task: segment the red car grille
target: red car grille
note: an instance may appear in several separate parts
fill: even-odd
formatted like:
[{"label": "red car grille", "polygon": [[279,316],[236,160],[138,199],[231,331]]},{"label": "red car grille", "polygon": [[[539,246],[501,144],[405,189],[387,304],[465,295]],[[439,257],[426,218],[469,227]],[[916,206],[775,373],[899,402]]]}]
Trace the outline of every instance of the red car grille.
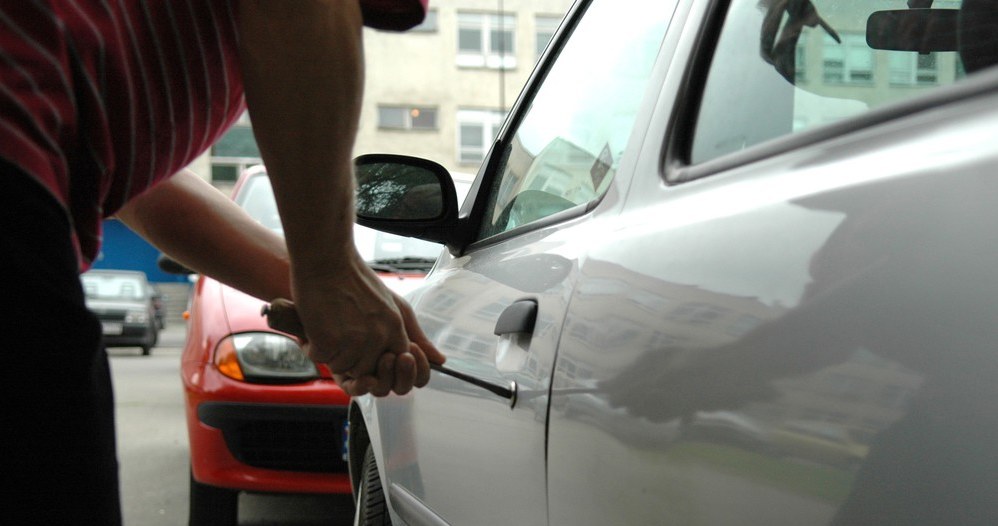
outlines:
[{"label": "red car grille", "polygon": [[348,469],[343,457],[343,446],[346,411],[345,407],[324,407],[210,402],[199,405],[198,411],[199,419],[206,424],[221,430],[229,450],[236,459],[250,466],[267,469],[308,472],[344,472]]}]

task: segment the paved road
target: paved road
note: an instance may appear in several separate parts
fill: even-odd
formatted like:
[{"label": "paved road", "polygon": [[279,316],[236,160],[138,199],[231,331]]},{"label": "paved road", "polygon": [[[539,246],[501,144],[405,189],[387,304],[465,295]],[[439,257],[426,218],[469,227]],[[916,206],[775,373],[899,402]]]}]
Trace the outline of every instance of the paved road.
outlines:
[{"label": "paved road", "polygon": [[[160,345],[147,357],[142,357],[139,349],[125,348],[109,350],[116,400],[116,411],[123,508],[125,526],[178,526],[187,524],[189,455],[184,417],[182,388],[179,373],[179,359],[184,337],[183,326],[178,323],[161,332]],[[240,499],[239,524],[245,526],[266,526],[347,525],[352,523],[353,505],[348,497],[242,495]]]}]

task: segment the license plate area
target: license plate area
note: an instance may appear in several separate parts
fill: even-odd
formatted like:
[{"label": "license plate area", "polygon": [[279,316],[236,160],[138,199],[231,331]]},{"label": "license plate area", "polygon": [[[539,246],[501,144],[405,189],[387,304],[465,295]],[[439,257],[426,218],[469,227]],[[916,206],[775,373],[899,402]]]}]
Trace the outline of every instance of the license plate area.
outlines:
[{"label": "license plate area", "polygon": [[123,324],[116,322],[105,322],[101,322],[102,327],[102,331],[104,335],[118,335],[122,334],[123,328]]}]

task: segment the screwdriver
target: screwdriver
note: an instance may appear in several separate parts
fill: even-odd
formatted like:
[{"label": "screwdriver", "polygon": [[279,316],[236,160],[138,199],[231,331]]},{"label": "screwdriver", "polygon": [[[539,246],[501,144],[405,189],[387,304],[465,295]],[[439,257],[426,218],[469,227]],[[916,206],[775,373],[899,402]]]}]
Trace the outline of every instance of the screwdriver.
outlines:
[{"label": "screwdriver", "polygon": [[[304,328],[293,302],[283,298],[277,298],[262,307],[261,315],[267,318],[268,327],[301,338],[305,338]],[[436,363],[429,363],[431,369],[482,388],[499,396],[510,400],[511,404],[515,403],[517,387],[515,382],[511,381],[509,387],[505,387],[491,383]]]}]

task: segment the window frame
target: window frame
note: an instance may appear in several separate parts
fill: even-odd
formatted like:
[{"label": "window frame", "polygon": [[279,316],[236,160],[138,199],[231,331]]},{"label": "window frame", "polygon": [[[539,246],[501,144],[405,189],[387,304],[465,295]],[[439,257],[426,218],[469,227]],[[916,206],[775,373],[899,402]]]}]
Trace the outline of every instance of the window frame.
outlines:
[{"label": "window frame", "polygon": [[[558,223],[568,218],[585,214],[590,210],[569,209],[542,219],[525,227],[508,231],[485,239],[477,239],[488,205],[486,197],[491,190],[494,179],[500,176],[498,169],[503,160],[502,153],[509,140],[509,130],[517,129],[523,119],[523,110],[533,99],[568,37],[575,29],[592,0],[577,0],[568,10],[545,52],[547,59],[539,61],[534,67],[512,107],[507,112],[507,116],[500,126],[497,136],[488,149],[479,169],[481,176],[476,178],[460,211],[460,242],[447,247],[455,257],[523,235],[526,229],[534,230]],[[599,201],[590,204],[594,207]]]},{"label": "window frame", "polygon": [[[862,49],[863,53],[868,56],[862,57],[869,60],[869,70],[864,70],[856,66],[863,61],[850,52],[860,47],[855,44],[861,39],[865,44],[865,36],[852,32],[844,32],[839,35],[842,41],[839,48],[830,46],[835,43],[833,38],[827,34],[822,35],[823,44],[821,49],[822,53],[821,61],[822,71],[821,79],[827,84],[846,86],[874,86],[876,82],[877,62],[873,50],[869,48]],[[828,80],[828,51],[841,51],[841,79]],[[855,74],[861,71],[869,72],[869,78],[863,78]]]},{"label": "window frame", "polygon": [[[513,12],[493,13],[469,11],[457,11],[456,60],[457,67],[468,68],[500,69],[509,70],[517,68],[517,13]],[[461,34],[462,30],[475,30],[478,34],[480,46],[477,51],[463,50],[461,42]],[[492,36],[494,32],[499,30],[509,35],[508,50],[494,49]],[[478,23],[469,23],[472,18]]]},{"label": "window frame", "polygon": [[[941,68],[938,55],[933,53],[924,56],[932,57],[934,63],[932,69],[920,67],[919,63],[922,55],[912,55],[905,57],[898,55],[897,58],[907,58],[904,71],[895,68],[892,60],[888,60],[887,68],[888,74],[888,82],[891,87],[898,88],[925,88],[933,86],[939,86],[939,80]],[[931,72],[934,78],[931,82],[920,82],[919,77],[926,72]],[[896,73],[901,73],[906,77],[905,81],[899,82],[894,80]]]},{"label": "window frame", "polygon": [[[580,0],[575,2],[563,18],[555,34],[545,51],[545,60],[540,61],[532,73],[516,102],[485,159],[482,170],[487,176],[478,178],[472,189],[474,206],[470,210],[462,209],[462,215],[467,212],[467,219],[462,227],[466,241],[460,250],[451,252],[456,255],[507,241],[553,225],[562,224],[589,214],[603,203],[612,192],[608,190],[587,201],[504,231],[481,237],[481,229],[491,198],[496,190],[493,185],[505,175],[501,169],[505,164],[505,151],[522,125],[530,105],[536,98],[561,53],[596,0]],[[655,78],[660,62],[669,60],[661,54],[676,21],[676,10],[682,2],[678,0],[674,3],[666,3],[670,7],[667,25],[663,33],[645,85],[640,97],[647,110],[654,106]],[[634,132],[642,128],[642,111],[638,113],[629,128]],[[638,139],[632,133],[627,140],[628,144]],[[622,178],[621,173],[614,178]]]},{"label": "window frame", "polygon": [[[534,15],[534,29],[533,33],[535,53],[535,60],[539,60],[543,56],[544,52],[554,39],[562,22],[564,17],[557,15],[538,13]],[[543,46],[540,45],[540,40],[542,33],[549,36]]]},{"label": "window frame", "polygon": [[423,22],[422,22],[407,31],[413,33],[426,34],[435,33],[439,32],[439,14],[437,8],[429,8],[426,12]]},{"label": "window frame", "polygon": [[[502,130],[503,124],[510,113],[500,110],[480,108],[458,108],[456,116],[456,161],[460,164],[479,164],[485,161],[489,154],[489,150]],[[462,128],[466,124],[474,124],[483,126],[482,135],[481,157],[475,160],[467,160],[464,156],[466,149],[462,140],[464,136]],[[489,129],[494,130],[493,134],[489,136]]]},{"label": "window frame", "polygon": [[[424,106],[401,104],[388,104],[377,104],[377,129],[385,131],[399,131],[428,132],[439,131],[440,127],[439,122],[439,109],[435,106]],[[382,120],[382,110],[400,110],[402,118],[402,125],[398,126],[384,124]],[[432,112],[433,116],[433,122],[431,127],[419,126],[414,126],[412,113],[413,111],[424,112]]]}]

